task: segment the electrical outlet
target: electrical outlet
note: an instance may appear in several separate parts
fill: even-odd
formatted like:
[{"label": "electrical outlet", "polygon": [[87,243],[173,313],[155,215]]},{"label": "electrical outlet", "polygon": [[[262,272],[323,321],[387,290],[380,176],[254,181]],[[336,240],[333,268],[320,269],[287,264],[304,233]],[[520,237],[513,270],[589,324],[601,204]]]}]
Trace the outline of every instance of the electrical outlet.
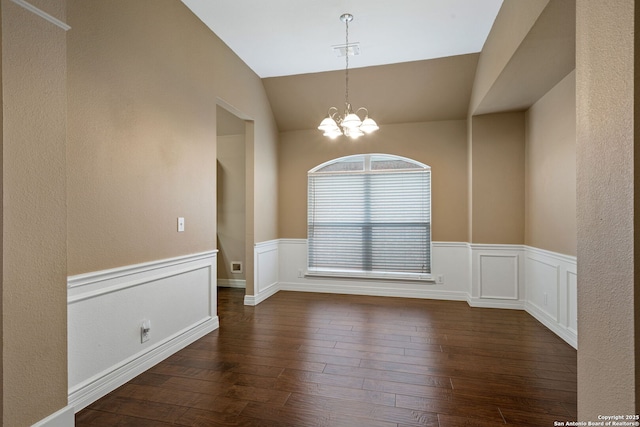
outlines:
[{"label": "electrical outlet", "polygon": [[184,232],[185,230],[185,221],[184,217],[178,217],[177,222],[177,231],[180,232]]},{"label": "electrical outlet", "polygon": [[436,283],[439,284],[443,284],[444,282],[444,275],[440,274],[436,276]]},{"label": "electrical outlet", "polygon": [[298,269],[298,278],[302,278],[304,277],[302,269]]},{"label": "electrical outlet", "polygon": [[143,343],[150,340],[150,332],[151,324],[150,320],[143,320],[141,327],[141,343]]}]

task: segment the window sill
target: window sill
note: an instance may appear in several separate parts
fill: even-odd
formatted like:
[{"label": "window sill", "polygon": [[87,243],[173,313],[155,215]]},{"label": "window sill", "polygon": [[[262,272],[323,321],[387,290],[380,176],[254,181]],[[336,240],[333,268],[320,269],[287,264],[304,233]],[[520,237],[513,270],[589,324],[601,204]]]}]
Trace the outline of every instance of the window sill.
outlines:
[{"label": "window sill", "polygon": [[307,271],[304,275],[304,278],[321,279],[332,279],[355,280],[365,281],[366,280],[390,281],[399,282],[415,282],[435,284],[436,282],[435,278],[429,274],[395,274],[373,273],[336,272]]}]

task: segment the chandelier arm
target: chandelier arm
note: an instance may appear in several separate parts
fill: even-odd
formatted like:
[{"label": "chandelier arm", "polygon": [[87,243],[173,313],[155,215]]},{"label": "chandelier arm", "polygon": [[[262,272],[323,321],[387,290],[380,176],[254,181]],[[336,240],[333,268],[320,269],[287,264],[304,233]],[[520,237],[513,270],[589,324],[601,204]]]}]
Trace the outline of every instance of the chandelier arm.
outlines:
[{"label": "chandelier arm", "polygon": [[365,117],[368,117],[368,109],[364,107],[360,107],[354,112],[357,114],[362,110],[366,111],[365,112]]}]

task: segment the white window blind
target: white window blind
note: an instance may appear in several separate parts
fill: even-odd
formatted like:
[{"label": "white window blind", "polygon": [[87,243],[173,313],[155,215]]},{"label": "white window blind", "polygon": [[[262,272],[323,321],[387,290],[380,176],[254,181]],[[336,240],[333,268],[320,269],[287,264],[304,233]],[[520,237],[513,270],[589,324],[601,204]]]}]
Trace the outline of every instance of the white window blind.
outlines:
[{"label": "white window blind", "polygon": [[425,279],[430,278],[431,240],[430,192],[430,167],[412,160],[390,155],[372,154],[344,157],[321,165],[308,173],[308,270],[310,274]]}]

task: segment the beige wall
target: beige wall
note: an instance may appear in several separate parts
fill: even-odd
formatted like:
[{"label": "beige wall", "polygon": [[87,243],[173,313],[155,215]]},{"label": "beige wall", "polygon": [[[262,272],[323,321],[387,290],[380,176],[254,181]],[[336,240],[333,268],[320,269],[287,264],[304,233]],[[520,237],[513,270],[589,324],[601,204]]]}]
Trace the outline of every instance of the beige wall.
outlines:
[{"label": "beige wall", "polygon": [[431,166],[432,170],[432,203],[433,241],[466,241],[467,233],[466,223],[467,207],[466,121],[462,120],[447,121],[388,125],[381,126],[378,132],[363,137],[355,141],[344,138],[333,140],[324,137],[320,131],[315,130],[286,132],[281,134],[279,156],[279,202],[280,228],[279,237],[284,238],[306,238],[307,172],[314,167],[329,160],[348,155],[362,153],[387,153],[411,158]]},{"label": "beige wall", "polygon": [[[2,0],[2,14],[3,161],[2,172],[3,211],[2,326],[2,380],[3,396],[2,426],[29,426],[67,405],[66,281],[66,161],[65,157],[66,117],[66,32],[9,1]],[[58,19],[65,19],[66,1],[35,3]]]},{"label": "beige wall", "polygon": [[[427,60],[349,69],[349,97],[354,109],[364,105],[376,122],[386,124],[423,122],[465,119],[467,112],[479,54],[475,53]],[[331,105],[344,109],[345,74],[343,70],[268,78],[263,81],[281,132],[315,129]],[[339,64],[345,58],[337,58]]]},{"label": "beige wall", "polygon": [[554,88],[529,109],[526,114],[526,157],[525,244],[538,248],[575,256],[577,240],[576,227],[576,132],[575,71],[566,77]]},{"label": "beige wall", "polygon": [[217,140],[217,245],[219,252],[217,258],[217,278],[222,279],[232,279],[245,280],[244,270],[240,273],[232,273],[230,266],[231,261],[238,261],[245,265],[245,228],[246,220],[245,209],[245,138],[244,134],[229,136],[219,136]]},{"label": "beige wall", "polygon": [[579,0],[577,4],[577,48],[576,71],[577,111],[577,212],[578,304],[578,417],[583,420],[596,420],[599,414],[638,414],[640,332],[633,327],[638,325],[640,284],[637,260],[638,225],[637,221],[639,172],[638,165],[638,87],[638,44],[636,23],[640,22],[640,13],[634,0],[603,2],[599,0]]},{"label": "beige wall", "polygon": [[502,73],[523,40],[527,35],[537,19],[550,0],[504,0],[498,15],[484,45],[478,63],[477,71],[474,82],[469,109],[470,114],[474,114],[478,107]]},{"label": "beige wall", "polygon": [[525,163],[524,136],[524,113],[517,112],[474,116],[472,122],[471,194],[471,242],[485,244],[524,244],[524,167]]},{"label": "beige wall", "polygon": [[[260,211],[249,235],[261,241],[275,238],[277,232],[276,215],[276,157],[277,135],[269,104],[260,79],[180,2],[164,0],[93,2],[70,0],[69,5],[69,22],[73,29],[69,34],[69,144],[68,149],[69,275],[214,249],[216,232],[215,216],[216,104],[222,102],[231,105],[255,122],[254,155],[261,157],[250,177],[256,180],[253,209]],[[186,232],[176,233],[177,216],[185,217]]]},{"label": "beige wall", "polygon": [[[532,153],[525,153],[525,112],[546,95],[575,68],[575,2],[571,0],[536,0],[524,2],[517,0],[505,0],[480,54],[468,112],[468,120],[469,218],[470,241],[474,243],[516,244],[529,243],[568,252],[575,246],[575,237],[569,232],[552,238],[552,243],[539,231],[542,212],[548,208],[548,201],[541,202],[536,195],[535,209],[529,211],[532,222],[526,225],[536,228],[528,231],[533,240],[525,240],[525,165],[534,162],[536,167],[530,167],[536,189],[540,189],[540,157],[549,153],[541,148],[545,143],[538,140]],[[564,137],[555,133],[565,132],[569,124],[558,125],[554,117],[540,117],[536,122],[536,133],[546,132],[540,139]],[[561,189],[555,188],[553,197],[563,197],[571,193],[571,187]],[[550,161],[553,165],[553,174],[560,174],[557,168],[561,160],[554,157]],[[535,108],[536,118],[548,108],[561,108],[546,106]],[[562,220],[558,220],[563,226],[571,221],[567,211]],[[535,158],[527,159],[528,154],[532,154]],[[563,108],[571,108],[563,103]]]},{"label": "beige wall", "polygon": [[[254,242],[259,242],[256,239],[256,227],[255,223],[256,217],[256,200],[254,196],[256,187],[255,173],[256,157],[255,143],[256,127],[254,122],[247,122],[245,129],[245,153],[246,157],[245,168],[245,211],[246,219],[245,238],[246,240],[245,253],[247,257],[247,262],[245,266],[246,295],[254,295],[254,265],[253,260],[254,246]],[[269,202],[277,205],[277,183],[273,183],[273,187],[269,189],[268,194],[275,195],[275,199]],[[277,167],[272,172],[277,178]]]}]

